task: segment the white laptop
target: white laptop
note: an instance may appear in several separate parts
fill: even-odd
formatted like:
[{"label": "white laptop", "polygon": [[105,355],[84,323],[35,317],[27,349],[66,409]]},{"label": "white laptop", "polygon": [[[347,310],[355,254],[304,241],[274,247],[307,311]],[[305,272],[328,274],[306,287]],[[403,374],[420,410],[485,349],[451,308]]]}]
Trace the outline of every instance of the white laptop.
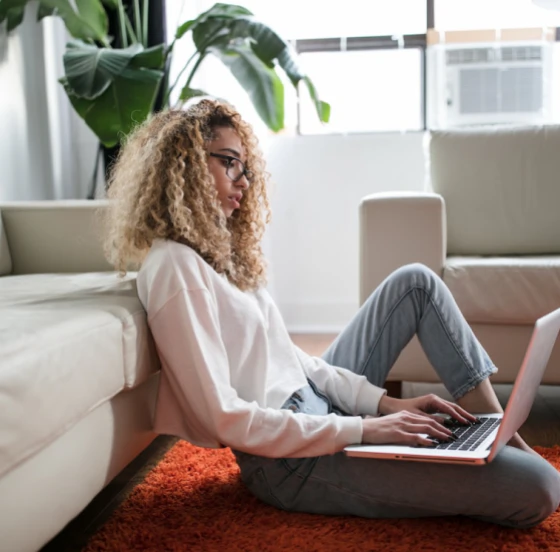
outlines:
[{"label": "white laptop", "polygon": [[536,321],[531,339],[504,414],[475,414],[483,423],[470,426],[457,426],[451,429],[459,439],[428,447],[424,446],[378,445],[358,445],[348,446],[343,450],[348,456],[415,461],[465,464],[485,464],[491,462],[527,419],[560,329],[560,308]]}]

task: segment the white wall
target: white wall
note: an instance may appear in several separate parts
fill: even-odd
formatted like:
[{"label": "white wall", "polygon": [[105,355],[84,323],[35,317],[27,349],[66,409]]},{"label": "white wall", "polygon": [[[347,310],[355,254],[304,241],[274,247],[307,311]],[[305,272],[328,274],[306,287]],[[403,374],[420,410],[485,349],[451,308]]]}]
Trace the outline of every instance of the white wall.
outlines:
[{"label": "white wall", "polygon": [[[7,38],[5,32],[1,38],[3,55],[0,61],[0,119],[2,123],[2,131],[0,135],[0,200],[41,199],[51,198],[54,192],[51,160],[48,149],[43,146],[49,143],[48,119],[43,116],[46,112],[45,73],[42,57],[43,36],[42,27],[37,25],[27,17],[25,22],[12,34]],[[36,189],[35,184],[39,180],[43,181],[40,190]]]},{"label": "white wall", "polygon": [[340,136],[277,136],[270,138],[266,147],[268,166],[274,185],[271,194],[273,218],[268,234],[269,243],[266,249],[271,266],[270,290],[278,304],[290,331],[317,332],[339,331],[347,324],[358,308],[358,208],[361,198],[373,192],[399,190],[422,190],[424,182],[423,133],[389,133]]},{"label": "white wall", "polygon": [[32,2],[27,5],[24,22],[7,37],[4,24],[0,32],[0,119],[2,123],[2,132],[0,136],[0,201],[40,200],[85,197],[84,187],[80,187],[81,172],[75,161],[76,156],[74,127],[85,126],[73,111],[58,79],[63,74],[62,57],[67,37],[63,23],[57,18],[48,18],[39,24],[36,20],[37,3]]}]

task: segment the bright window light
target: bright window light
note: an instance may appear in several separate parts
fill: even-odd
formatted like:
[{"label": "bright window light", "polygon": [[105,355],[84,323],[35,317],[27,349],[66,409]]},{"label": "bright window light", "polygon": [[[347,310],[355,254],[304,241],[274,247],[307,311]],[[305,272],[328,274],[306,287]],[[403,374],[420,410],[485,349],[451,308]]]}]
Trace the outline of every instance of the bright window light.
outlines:
[{"label": "bright window light", "polygon": [[560,26],[560,11],[550,10],[536,6],[531,0],[435,0],[434,8],[435,18],[435,26],[437,30],[471,30],[492,29],[525,28],[555,26]]},{"label": "bright window light", "polygon": [[417,49],[395,49],[337,52],[324,52],[301,54],[308,74],[312,75],[317,88],[331,105],[331,122],[326,125],[321,124],[313,111],[313,107],[304,87],[301,92],[300,130],[302,134],[312,134],[417,130],[422,129],[421,68],[421,51]]},{"label": "bright window light", "polygon": [[271,26],[286,39],[301,39],[405,34],[418,34],[426,32],[426,2],[422,0],[345,0],[339,3],[330,3],[323,0],[283,0],[283,2],[273,2],[269,0],[243,0],[243,6],[252,11],[258,19]]}]

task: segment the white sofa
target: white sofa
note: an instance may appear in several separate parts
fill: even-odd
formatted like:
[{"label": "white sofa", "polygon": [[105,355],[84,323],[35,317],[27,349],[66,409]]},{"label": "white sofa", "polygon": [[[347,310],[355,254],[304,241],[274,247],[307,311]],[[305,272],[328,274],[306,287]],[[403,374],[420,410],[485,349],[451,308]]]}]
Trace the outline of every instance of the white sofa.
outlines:
[{"label": "white sofa", "polygon": [[147,326],[145,313],[137,297],[134,272],[121,281],[103,256],[95,211],[107,205],[105,201],[43,201],[0,204],[0,549],[7,552],[34,552],[51,539],[91,501],[93,497],[154,439],[151,424],[159,373],[159,361]]},{"label": "white sofa", "polygon": [[[360,204],[360,303],[394,270],[408,263],[421,262],[435,271],[450,288],[465,317],[499,369],[492,378],[494,382],[511,383],[519,370],[536,318],[560,306],[560,126],[475,129],[431,133],[427,150],[428,179],[431,190],[424,193],[381,193],[365,197]],[[415,337],[400,356],[389,375],[389,381],[436,382],[437,377]],[[543,380],[545,384],[560,384],[560,341],[555,347]]]}]

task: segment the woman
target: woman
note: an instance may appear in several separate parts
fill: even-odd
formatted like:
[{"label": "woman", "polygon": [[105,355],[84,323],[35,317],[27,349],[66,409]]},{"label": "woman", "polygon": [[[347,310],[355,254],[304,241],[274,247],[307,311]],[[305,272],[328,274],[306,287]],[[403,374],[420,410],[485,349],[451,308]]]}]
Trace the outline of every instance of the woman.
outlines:
[{"label": "woman", "polygon": [[[358,443],[402,443],[421,446],[450,438],[451,431],[430,413],[442,412],[465,424],[477,421],[470,412],[502,412],[488,378],[496,369],[472,333],[442,280],[422,265],[405,266],[386,279],[321,358],[310,357],[292,343],[275,304],[265,290],[265,264],[259,243],[270,214],[266,191],[267,174],[251,128],[230,105],[204,99],[187,110],[161,112],[136,129],[126,142],[112,173],[106,253],[119,271],[140,265],[137,287],[163,365],[154,424],[156,432],[176,435],[202,447],[232,447],[247,487],[262,500],[285,510],[376,518],[463,515],[514,527],[529,527],[539,523],[556,509],[560,500],[560,479],[556,471],[516,435],[494,461],[485,467],[476,467],[353,458],[341,452],[346,445]],[[456,404],[431,395],[406,400],[388,397],[382,386],[395,359],[415,333]]]}]

